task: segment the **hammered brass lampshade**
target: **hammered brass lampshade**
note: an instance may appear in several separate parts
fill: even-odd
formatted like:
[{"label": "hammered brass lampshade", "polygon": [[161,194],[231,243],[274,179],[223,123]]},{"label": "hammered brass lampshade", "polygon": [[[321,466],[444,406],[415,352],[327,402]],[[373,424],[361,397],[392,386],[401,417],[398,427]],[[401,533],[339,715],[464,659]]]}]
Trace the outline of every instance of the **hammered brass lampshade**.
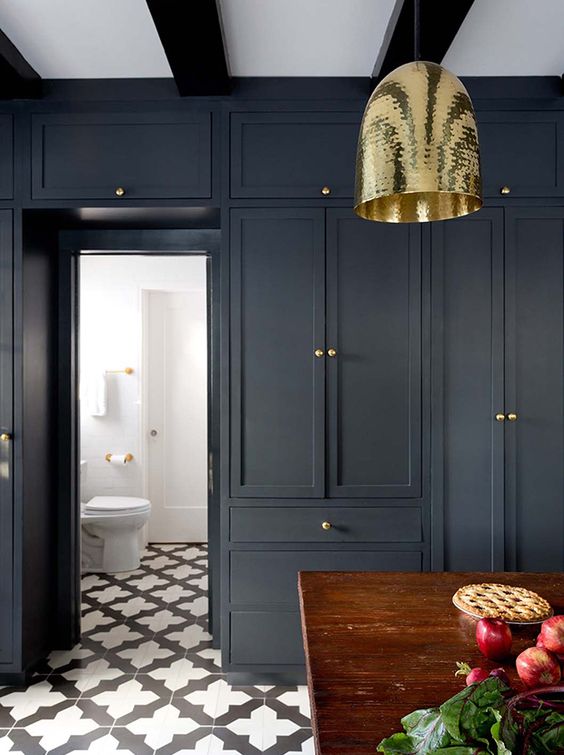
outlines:
[{"label": "hammered brass lampshade", "polygon": [[478,139],[475,115],[469,95],[458,78],[437,63],[417,61],[396,68],[380,82],[367,103],[360,130],[356,164],[355,213],[368,220],[388,222],[423,222],[458,217],[477,211],[482,205],[482,193]]}]

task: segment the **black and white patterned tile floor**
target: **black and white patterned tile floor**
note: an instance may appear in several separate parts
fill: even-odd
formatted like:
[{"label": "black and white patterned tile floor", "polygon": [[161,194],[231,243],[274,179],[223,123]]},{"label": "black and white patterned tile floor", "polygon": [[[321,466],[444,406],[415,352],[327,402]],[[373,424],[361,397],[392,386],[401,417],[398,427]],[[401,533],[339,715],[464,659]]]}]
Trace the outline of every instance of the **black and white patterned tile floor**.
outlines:
[{"label": "black and white patterned tile floor", "polygon": [[207,628],[207,547],[200,545],[154,545],[146,550],[138,571],[113,575],[87,575],[83,577],[82,642],[71,650],[52,653],[38,669],[27,689],[0,688],[0,755],[61,755],[93,753],[100,755],[236,755],[314,755],[306,687],[230,687],[220,669],[220,652],[212,648]]}]

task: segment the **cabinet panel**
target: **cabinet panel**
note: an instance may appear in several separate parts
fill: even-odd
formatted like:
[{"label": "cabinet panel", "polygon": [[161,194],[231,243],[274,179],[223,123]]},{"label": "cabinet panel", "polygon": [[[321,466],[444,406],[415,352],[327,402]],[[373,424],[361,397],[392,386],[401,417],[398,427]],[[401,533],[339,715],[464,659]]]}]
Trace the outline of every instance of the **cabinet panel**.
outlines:
[{"label": "cabinet panel", "polygon": [[[274,508],[242,507],[231,508],[231,542],[317,542],[321,543],[344,542],[420,542],[422,538],[421,507],[393,506],[385,506],[369,508],[350,507],[291,507],[283,506]],[[326,530],[321,527],[323,521],[330,521],[331,528]]]},{"label": "cabinet panel", "polygon": [[231,602],[239,604],[286,604],[298,609],[297,581],[299,571],[420,571],[422,560],[420,551],[338,551],[333,550],[316,552],[296,551],[277,551],[263,552],[235,551],[231,553],[231,579],[230,586]]},{"label": "cabinet panel", "polygon": [[297,198],[322,197],[321,190],[325,185],[331,189],[330,197],[352,197],[354,186],[354,173],[358,133],[361,117],[360,113],[246,113],[231,115],[231,197],[288,197]]},{"label": "cabinet panel", "polygon": [[512,196],[554,196],[564,194],[564,119],[562,113],[554,112],[477,112],[484,190],[486,196],[499,196],[502,185],[510,186]]},{"label": "cabinet panel", "polygon": [[[503,393],[503,210],[484,210],[466,218],[432,224],[432,496],[435,521],[443,523],[435,534],[435,568],[456,571],[503,569],[503,457],[504,425],[494,420],[496,412],[504,412]],[[444,554],[437,553],[442,542]]]},{"label": "cabinet panel", "polygon": [[357,218],[351,210],[328,210],[327,279],[327,346],[336,348],[337,357],[327,359],[329,440],[329,496],[334,497],[417,497],[421,494],[421,234],[419,226],[372,223]]},{"label": "cabinet panel", "polygon": [[236,611],[231,614],[231,626],[230,660],[233,664],[260,665],[300,665],[304,663],[304,655],[299,612]]},{"label": "cabinet panel", "polygon": [[[13,559],[13,441],[0,441],[0,607],[0,664],[9,663],[13,656]],[[13,316],[12,312],[13,290],[12,212],[3,209],[0,213],[0,432],[13,434]]]},{"label": "cabinet panel", "polygon": [[564,287],[564,208],[540,208],[536,209],[513,209],[507,212],[506,352],[506,411],[518,414],[517,422],[506,422],[507,534],[509,549],[508,568],[527,571],[561,571],[564,567],[564,432],[564,337],[563,318]]},{"label": "cabinet panel", "polygon": [[115,192],[117,186],[125,189],[124,199],[211,197],[211,121],[209,113],[165,113],[103,113],[34,115],[32,123],[32,181],[34,198],[54,198],[117,199]]},{"label": "cabinet panel", "polygon": [[0,199],[13,199],[13,149],[13,119],[12,115],[6,114],[0,114]]},{"label": "cabinet panel", "polygon": [[324,227],[322,210],[259,209],[232,211],[231,258],[231,428],[231,496],[280,497],[323,497],[324,490],[324,360],[314,357],[314,349],[324,346]]}]

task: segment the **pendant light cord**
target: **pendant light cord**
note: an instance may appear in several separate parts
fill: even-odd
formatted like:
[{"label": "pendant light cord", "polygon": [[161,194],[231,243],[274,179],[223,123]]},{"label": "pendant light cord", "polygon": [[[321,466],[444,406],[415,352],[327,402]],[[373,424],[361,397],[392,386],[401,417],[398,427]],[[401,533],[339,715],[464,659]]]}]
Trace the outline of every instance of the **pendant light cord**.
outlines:
[{"label": "pendant light cord", "polygon": [[420,41],[421,36],[420,31],[420,0],[414,0],[414,60],[418,62],[421,58],[420,45]]}]

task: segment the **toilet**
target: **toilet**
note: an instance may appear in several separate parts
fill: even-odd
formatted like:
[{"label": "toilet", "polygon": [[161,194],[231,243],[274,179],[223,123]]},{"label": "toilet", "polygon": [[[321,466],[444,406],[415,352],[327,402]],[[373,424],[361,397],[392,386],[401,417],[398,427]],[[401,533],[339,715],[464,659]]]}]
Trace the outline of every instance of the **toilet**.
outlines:
[{"label": "toilet", "polygon": [[[142,545],[142,529],[149,519],[151,511],[151,503],[148,499],[126,496],[95,496],[90,501],[81,504],[82,557],[82,572],[95,572],[112,573],[124,571],[133,571],[139,567]],[[86,473],[86,464],[81,462],[81,478]]]}]

